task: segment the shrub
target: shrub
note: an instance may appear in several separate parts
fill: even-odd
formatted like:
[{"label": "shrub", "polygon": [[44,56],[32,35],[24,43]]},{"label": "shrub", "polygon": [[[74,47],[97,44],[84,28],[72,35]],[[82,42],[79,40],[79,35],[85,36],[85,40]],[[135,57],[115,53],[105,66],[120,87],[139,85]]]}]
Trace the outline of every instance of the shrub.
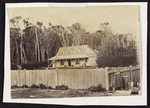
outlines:
[{"label": "shrub", "polygon": [[31,88],[39,88],[39,86],[35,84],[31,85]]},{"label": "shrub", "polygon": [[25,63],[21,65],[22,69],[32,69],[30,70],[37,69],[41,69],[43,67],[47,67],[48,65],[47,61],[42,61],[40,62],[31,62]]},{"label": "shrub", "polygon": [[58,85],[57,87],[56,85],[56,90],[67,90],[68,88],[68,86],[64,85]]},{"label": "shrub", "polygon": [[26,85],[22,85],[21,88],[28,88],[28,86]]},{"label": "shrub", "polygon": [[11,66],[11,70],[17,70],[17,65],[16,65],[12,63]]},{"label": "shrub", "polygon": [[39,87],[41,89],[46,89],[47,88],[44,84],[40,84]]},{"label": "shrub", "polygon": [[12,87],[11,85],[11,89],[14,89],[19,87],[17,85],[13,85]]},{"label": "shrub", "polygon": [[49,89],[53,89],[54,88],[50,86],[46,87]]},{"label": "shrub", "polygon": [[106,90],[107,89],[103,88],[101,84],[100,84],[96,86],[92,86],[88,88],[89,91],[96,92],[105,92]]},{"label": "shrub", "polygon": [[101,67],[117,67],[121,66],[119,67],[123,66],[136,65],[137,63],[136,53],[134,52],[130,53],[122,53],[115,55],[107,55],[106,57],[106,55],[99,57],[98,56],[97,63],[100,68]]}]

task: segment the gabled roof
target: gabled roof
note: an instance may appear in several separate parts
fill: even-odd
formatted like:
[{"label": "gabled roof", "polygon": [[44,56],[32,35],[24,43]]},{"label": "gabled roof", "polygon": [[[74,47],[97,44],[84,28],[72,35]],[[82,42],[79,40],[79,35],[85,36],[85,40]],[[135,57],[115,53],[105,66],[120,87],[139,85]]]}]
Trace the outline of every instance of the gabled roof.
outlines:
[{"label": "gabled roof", "polygon": [[49,59],[50,60],[54,60],[67,59],[71,59],[84,58],[88,58],[88,56],[84,54],[74,54],[70,55],[69,56],[67,55],[55,56]]},{"label": "gabled roof", "polygon": [[58,53],[56,54],[57,56],[64,55],[77,54],[83,54],[88,53],[84,51],[86,51],[86,48],[90,48],[92,50],[93,50],[93,54],[95,51],[92,49],[87,45],[80,45],[78,46],[74,46],[64,47],[60,47]]},{"label": "gabled roof", "polygon": [[76,58],[85,58],[90,56],[92,54],[86,51],[88,50],[86,50],[87,48],[90,49],[91,52],[96,54],[98,53],[87,45],[80,45],[78,46],[74,46],[64,47],[60,47],[58,53],[57,52],[56,56],[53,57],[48,60],[53,60],[66,59],[70,59],[73,58],[71,59]]}]

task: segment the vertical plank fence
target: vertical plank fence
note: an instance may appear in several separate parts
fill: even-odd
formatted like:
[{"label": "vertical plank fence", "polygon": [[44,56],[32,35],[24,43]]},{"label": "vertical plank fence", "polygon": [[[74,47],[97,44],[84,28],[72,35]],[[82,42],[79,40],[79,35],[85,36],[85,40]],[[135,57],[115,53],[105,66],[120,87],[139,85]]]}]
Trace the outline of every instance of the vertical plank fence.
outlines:
[{"label": "vertical plank fence", "polygon": [[111,70],[111,71],[107,68],[88,69],[64,69],[46,70],[11,70],[11,86],[16,85],[20,86],[25,85],[31,86],[33,84],[40,85],[38,84],[43,84],[47,86],[50,86],[54,88],[58,85],[66,85],[70,88],[75,89],[87,89],[88,87],[95,86],[99,84],[100,84],[105,88],[108,90],[112,88],[113,87],[118,87],[126,89],[126,86],[128,86],[123,83],[125,82],[129,82],[133,81],[136,87],[136,83],[140,80],[140,70],[138,67],[134,67],[134,68],[123,69],[119,69]]},{"label": "vertical plank fence", "polygon": [[134,86],[137,86],[137,82],[140,82],[140,68],[138,67],[129,67],[131,68],[123,69],[118,69],[120,68],[110,71],[108,71],[109,81],[109,89],[114,89],[112,88],[119,89],[125,89],[129,90],[130,88],[129,89],[129,84],[132,82],[134,82]]},{"label": "vertical plank fence", "polygon": [[16,85],[20,86],[25,85],[31,86],[33,84],[39,85],[40,84],[45,84],[43,85],[54,87],[58,85],[66,85],[70,88],[75,89],[86,89],[91,86],[101,84],[105,87],[106,87],[106,69],[104,68],[101,68],[97,69],[64,69],[46,70],[11,70],[11,85]]}]

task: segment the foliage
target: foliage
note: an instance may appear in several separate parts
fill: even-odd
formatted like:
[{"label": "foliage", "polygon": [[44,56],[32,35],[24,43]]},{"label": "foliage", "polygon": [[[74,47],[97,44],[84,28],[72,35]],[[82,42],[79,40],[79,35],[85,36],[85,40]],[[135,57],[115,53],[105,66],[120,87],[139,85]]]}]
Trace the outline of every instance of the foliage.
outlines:
[{"label": "foliage", "polygon": [[53,89],[54,88],[50,86],[46,87],[49,89]]},{"label": "foliage", "polygon": [[28,88],[28,85],[22,85],[21,88]]},{"label": "foliage", "polygon": [[47,88],[44,84],[40,84],[39,87],[41,89],[46,89]]},{"label": "foliage", "polygon": [[96,92],[105,92],[106,90],[107,89],[103,88],[104,87],[100,84],[96,86],[92,86],[88,88],[89,91]]},{"label": "foliage", "polygon": [[97,63],[99,67],[110,67],[123,66],[136,65],[138,63],[137,60],[137,52],[136,48],[135,39],[129,39],[134,36],[133,35],[128,33],[129,34],[113,34],[110,27],[108,25],[110,24],[102,24],[103,31],[102,40],[102,44],[100,48],[99,49],[100,54],[97,60]]},{"label": "foliage", "polygon": [[12,87],[11,85],[11,89],[14,89],[19,87],[17,85],[13,85]]},{"label": "foliage", "polygon": [[39,88],[39,86],[35,84],[33,84],[32,83],[31,88]]},{"label": "foliage", "polygon": [[68,88],[68,86],[64,85],[58,85],[57,87],[56,85],[56,90],[67,90]]},{"label": "foliage", "polygon": [[[77,22],[68,27],[65,28],[64,26],[60,25],[54,25],[50,22],[47,24],[50,26],[46,27],[41,21],[36,21],[36,23],[35,23],[29,18],[24,18],[20,16],[16,16],[16,17],[10,19],[10,39],[11,61],[11,67],[12,69],[16,69],[15,65],[22,65],[23,69],[25,68],[28,69],[33,69],[42,68],[37,64],[41,64],[40,63],[48,60],[48,58],[55,56],[58,51],[59,47],[63,47],[75,45],[88,45],[95,50],[98,50],[100,54],[98,59],[97,62],[99,66],[112,66],[115,64],[120,64],[118,63],[124,64],[120,66],[131,64],[136,64],[136,62],[131,60],[129,63],[121,63],[126,61],[122,60],[122,59],[126,59],[125,57],[121,55],[124,52],[128,53],[131,52],[136,49],[135,39],[132,39],[133,35],[131,33],[121,34],[114,34],[111,29],[109,22],[105,22],[100,24],[99,28],[96,32],[92,33],[88,32],[81,24]],[[114,61],[113,59],[114,57],[121,62],[117,63],[113,63]],[[110,61],[106,59],[110,57]],[[133,57],[132,55],[129,59]],[[112,63],[112,65],[109,64]],[[121,58],[120,60],[118,59]],[[105,63],[103,64],[100,63]]]},{"label": "foliage", "polygon": [[45,67],[46,68],[48,64],[47,65],[47,61],[43,62],[29,62],[21,65],[22,69],[26,69],[28,70],[31,69],[29,70],[36,69],[40,69]]},{"label": "foliage", "polygon": [[128,53],[123,53],[115,55],[110,55],[102,56],[97,59],[97,63],[99,67],[117,67],[121,66],[119,67],[125,66],[136,65],[137,63],[137,57],[135,52],[132,52]]},{"label": "foliage", "polygon": [[11,64],[11,70],[17,70],[17,65],[16,65],[12,63]]}]

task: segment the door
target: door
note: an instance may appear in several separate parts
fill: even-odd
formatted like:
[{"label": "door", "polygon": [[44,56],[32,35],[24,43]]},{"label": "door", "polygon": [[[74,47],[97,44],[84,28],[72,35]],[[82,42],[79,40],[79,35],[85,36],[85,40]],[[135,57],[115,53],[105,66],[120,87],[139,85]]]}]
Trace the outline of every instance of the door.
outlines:
[{"label": "door", "polygon": [[68,66],[71,66],[71,61],[72,60],[68,59]]}]

